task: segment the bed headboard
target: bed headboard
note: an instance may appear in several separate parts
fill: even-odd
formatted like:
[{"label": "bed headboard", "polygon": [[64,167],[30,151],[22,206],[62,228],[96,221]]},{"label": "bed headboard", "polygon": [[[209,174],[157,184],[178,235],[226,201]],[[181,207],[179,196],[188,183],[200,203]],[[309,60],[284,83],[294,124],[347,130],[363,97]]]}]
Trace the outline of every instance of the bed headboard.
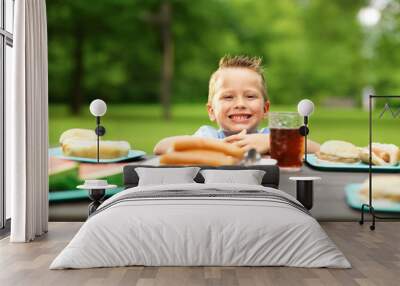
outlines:
[{"label": "bed headboard", "polygon": [[[262,170],[266,172],[262,180],[262,185],[268,187],[279,189],[279,167],[270,165],[254,165],[252,166],[222,166],[218,167],[204,166],[198,166],[202,169],[217,169],[234,170],[238,170],[253,169]],[[134,168],[141,167],[156,168],[177,167],[181,166],[164,166],[142,165],[127,165],[123,167],[124,188],[129,188],[134,187],[138,185],[139,178]],[[204,179],[199,171],[194,180],[199,183],[204,183]]]}]

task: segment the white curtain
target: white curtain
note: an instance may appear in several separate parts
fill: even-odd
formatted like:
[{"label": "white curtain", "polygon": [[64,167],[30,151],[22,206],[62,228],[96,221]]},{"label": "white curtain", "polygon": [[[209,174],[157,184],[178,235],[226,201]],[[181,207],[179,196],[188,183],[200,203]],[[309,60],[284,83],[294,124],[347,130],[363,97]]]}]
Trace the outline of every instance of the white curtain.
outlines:
[{"label": "white curtain", "polygon": [[14,33],[14,54],[13,91],[11,98],[7,98],[9,107],[6,113],[6,162],[8,170],[5,185],[11,189],[11,231],[10,242],[28,242],[43,234],[48,228],[48,109],[47,33],[46,13],[45,0],[16,0],[15,4]]}]

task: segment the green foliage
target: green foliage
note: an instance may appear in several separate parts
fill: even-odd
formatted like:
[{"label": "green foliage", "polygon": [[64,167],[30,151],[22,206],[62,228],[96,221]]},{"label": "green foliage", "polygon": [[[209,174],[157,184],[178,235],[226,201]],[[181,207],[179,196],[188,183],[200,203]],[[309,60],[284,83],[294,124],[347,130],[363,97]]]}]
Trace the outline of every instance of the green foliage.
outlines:
[{"label": "green foliage", "polygon": [[[400,93],[400,73],[397,66],[400,60],[400,55],[397,51],[400,45],[398,9],[390,5],[384,10],[381,23],[376,27],[364,30],[357,21],[357,13],[370,1],[354,0],[279,0],[256,1],[252,0],[204,0],[196,1],[170,0],[172,8],[172,30],[174,45],[174,77],[172,83],[172,102],[206,102],[209,76],[217,67],[219,58],[225,54],[245,54],[263,56],[268,89],[273,103],[292,104],[305,97],[318,100],[328,96],[359,97],[364,86],[373,85],[380,94]],[[83,72],[82,76],[84,103],[96,98],[102,98],[110,102],[158,103],[159,97],[162,56],[162,47],[158,14],[162,3],[169,0],[95,0],[52,0],[47,2],[49,42],[49,92],[50,102],[69,102],[72,90],[72,74],[74,70],[76,57],[74,50],[78,30],[83,36]],[[372,51],[366,56],[365,49]]]}]

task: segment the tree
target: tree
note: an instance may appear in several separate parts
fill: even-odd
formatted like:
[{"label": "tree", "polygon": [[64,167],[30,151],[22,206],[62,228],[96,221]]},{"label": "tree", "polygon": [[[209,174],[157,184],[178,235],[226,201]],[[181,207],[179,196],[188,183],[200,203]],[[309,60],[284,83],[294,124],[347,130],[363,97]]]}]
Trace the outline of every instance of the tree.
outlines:
[{"label": "tree", "polygon": [[[67,1],[53,0],[47,2],[49,38],[49,86],[50,102],[67,102],[72,112],[78,113],[81,105],[99,97],[109,102],[137,102],[154,103],[158,102],[162,105],[164,118],[171,118],[171,105],[175,102],[206,102],[209,76],[216,70],[219,58],[226,54],[243,54],[263,56],[269,93],[273,103],[293,103],[305,97],[317,100],[327,96],[339,96],[354,97],[358,95],[370,73],[361,52],[365,37],[356,16],[360,8],[366,4],[365,0],[348,1],[344,0],[325,1],[321,0],[296,1],[290,0],[272,1],[235,0],[227,1],[215,0],[201,1],[165,0],[96,0],[71,0]],[[389,69],[378,69],[375,77],[379,85],[388,87],[385,81],[395,82],[397,73],[389,73],[394,70],[395,55],[384,54],[397,45],[388,33],[386,39],[381,38],[377,60],[385,64]],[[392,76],[379,76],[388,73]]]}]

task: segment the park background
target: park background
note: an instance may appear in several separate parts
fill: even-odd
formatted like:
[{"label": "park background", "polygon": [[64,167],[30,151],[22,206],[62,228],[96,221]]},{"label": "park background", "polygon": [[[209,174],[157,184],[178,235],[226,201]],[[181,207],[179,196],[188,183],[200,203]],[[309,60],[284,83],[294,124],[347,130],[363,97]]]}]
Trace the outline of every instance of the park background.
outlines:
[{"label": "park background", "polygon": [[[371,93],[379,95],[400,94],[400,2],[396,0],[263,0],[200,0],[196,1],[174,0],[68,0],[47,0],[49,79],[49,134],[51,147],[58,146],[59,134],[70,128],[95,128],[95,119],[89,113],[89,103],[98,97],[108,103],[108,111],[101,121],[107,130],[105,140],[128,140],[133,149],[139,149],[151,154],[155,143],[167,136],[194,133],[200,125],[210,124],[205,108],[210,74],[215,70],[220,56],[242,54],[262,57],[272,110],[295,111],[299,99],[310,98],[317,106],[310,120],[311,138],[322,143],[330,139],[342,139],[364,147],[368,142],[368,112],[363,106],[362,96]],[[395,120],[385,116],[375,129],[376,141],[400,145],[400,138]],[[383,100],[376,105],[384,105]]]}]

